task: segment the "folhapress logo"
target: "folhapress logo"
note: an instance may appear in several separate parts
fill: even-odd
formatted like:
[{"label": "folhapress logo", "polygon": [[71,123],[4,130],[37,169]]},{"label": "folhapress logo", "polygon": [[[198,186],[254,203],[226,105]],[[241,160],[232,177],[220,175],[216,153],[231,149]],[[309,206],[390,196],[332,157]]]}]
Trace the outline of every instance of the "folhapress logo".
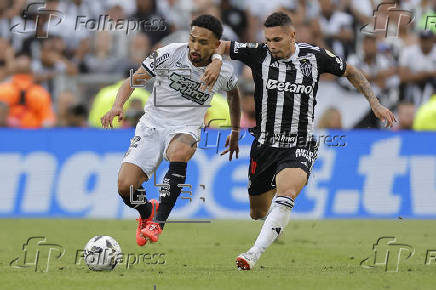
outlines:
[{"label": "folhapress logo", "polygon": [[54,260],[59,260],[65,254],[65,249],[61,245],[49,243],[46,242],[46,238],[43,236],[35,236],[27,239],[26,243],[23,244],[22,249],[22,255],[15,258],[11,261],[9,265],[14,268],[33,268],[35,272],[41,270],[44,272],[48,272],[50,263]]},{"label": "folhapress logo", "polygon": [[385,236],[379,238],[375,244],[373,244],[373,256],[365,259],[361,261],[360,265],[364,268],[370,269],[379,266],[383,266],[386,272],[398,272],[399,268],[400,261],[408,259],[414,255],[415,251],[414,247],[410,245],[396,242],[396,238],[394,237]]},{"label": "folhapress logo", "polygon": [[289,82],[280,82],[277,80],[268,79],[267,84],[267,89],[276,89],[281,92],[281,91],[295,93],[302,94],[300,93],[308,94],[312,93],[314,87],[310,86],[311,85],[306,86],[302,84],[297,84]]},{"label": "folhapress logo", "polygon": [[413,11],[404,10],[399,7],[397,1],[393,1],[389,2],[383,2],[377,5],[377,8],[373,12],[373,18],[371,22],[366,24],[360,28],[360,31],[366,34],[370,34],[383,33],[385,37],[391,36],[392,37],[397,37],[400,30],[400,26],[407,26],[414,22],[415,18]]},{"label": "folhapress logo", "polygon": [[[22,14],[24,21],[24,23],[15,24],[10,27],[10,31],[16,33],[22,33],[35,32],[35,38],[48,38],[49,31],[50,27],[56,26],[60,24],[64,19],[64,15],[61,11],[53,9],[47,9],[45,2],[34,2],[36,3],[31,3],[24,9]],[[39,31],[38,29],[41,25],[45,25],[47,22],[47,29],[44,31]]]}]

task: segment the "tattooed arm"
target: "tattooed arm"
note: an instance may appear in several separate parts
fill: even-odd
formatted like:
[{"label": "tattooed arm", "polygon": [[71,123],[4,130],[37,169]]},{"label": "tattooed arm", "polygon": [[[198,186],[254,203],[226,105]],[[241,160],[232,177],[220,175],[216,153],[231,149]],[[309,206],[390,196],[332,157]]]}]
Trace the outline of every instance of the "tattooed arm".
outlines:
[{"label": "tattooed arm", "polygon": [[357,89],[363,94],[368,101],[370,105],[372,110],[376,116],[378,118],[383,121],[386,121],[386,127],[391,127],[396,120],[393,113],[388,109],[382,105],[381,105],[379,101],[372,90],[370,84],[360,70],[355,67],[351,65],[347,64],[347,66],[344,75],[353,85]]}]

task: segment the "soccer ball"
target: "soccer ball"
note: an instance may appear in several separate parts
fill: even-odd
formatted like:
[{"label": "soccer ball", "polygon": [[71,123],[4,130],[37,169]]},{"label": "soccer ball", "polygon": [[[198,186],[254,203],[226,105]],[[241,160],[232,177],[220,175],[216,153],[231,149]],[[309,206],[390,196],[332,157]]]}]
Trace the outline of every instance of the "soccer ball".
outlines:
[{"label": "soccer ball", "polygon": [[121,253],[121,248],[116,240],[109,236],[95,236],[89,240],[84,249],[84,258],[85,262],[91,270],[96,271],[109,271],[113,269],[117,265],[118,261],[118,257]]}]

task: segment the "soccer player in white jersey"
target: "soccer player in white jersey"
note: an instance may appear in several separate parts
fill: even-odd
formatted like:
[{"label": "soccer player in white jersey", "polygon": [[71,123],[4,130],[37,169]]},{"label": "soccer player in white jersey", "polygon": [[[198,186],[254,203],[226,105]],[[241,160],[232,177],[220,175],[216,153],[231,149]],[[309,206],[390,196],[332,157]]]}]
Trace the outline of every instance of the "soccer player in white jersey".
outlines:
[{"label": "soccer player in white jersey", "polygon": [[[255,101],[256,127],[251,131],[255,137],[250,152],[249,182],[250,216],[254,219],[266,218],[260,233],[253,246],[245,253],[240,254],[236,259],[237,267],[243,270],[250,270],[261,256],[287,225],[296,198],[307,183],[313,164],[316,159],[318,147],[313,136],[313,117],[320,74],[329,73],[339,76],[345,76],[367,99],[375,115],[386,122],[390,128],[395,120],[393,113],[380,104],[367,80],[359,70],[353,66],[346,64],[344,60],[327,50],[304,43],[295,43],[295,29],[288,15],[280,12],[269,15],[264,24],[266,43],[252,43],[222,42],[217,52],[228,55],[234,60],[240,60],[251,68],[256,90]],[[204,76],[208,79],[213,79],[219,71],[221,61],[215,59]]]},{"label": "soccer player in white jersey", "polygon": [[[185,184],[187,163],[193,155],[196,149],[204,116],[215,92],[226,91],[231,115],[232,132],[225,144],[230,147],[221,154],[229,153],[230,162],[234,152],[238,158],[238,144],[240,113],[238,90],[236,86],[237,79],[230,64],[224,64],[217,81],[207,88],[208,83],[203,83],[201,78],[207,66],[213,58],[221,56],[212,55],[219,44],[223,29],[220,21],[212,15],[202,15],[192,21],[189,43],[174,43],[161,48],[144,60],[141,66],[132,76],[134,84],[155,77],[153,92],[145,106],[145,112],[136,127],[135,135],[123,160],[118,178],[118,192],[126,205],[137,210],[140,214],[136,235],[136,241],[139,246],[145,245],[147,241],[157,242],[167,219],[174,206],[183,186],[178,185]],[[164,158],[169,161],[169,169],[164,178],[159,201],[145,199],[141,204],[132,203],[132,200],[136,201],[145,194],[142,183],[149,180]],[[130,80],[126,79],[120,88],[112,109],[100,119],[104,128],[109,128],[114,117],[123,118],[123,106],[134,89],[130,84]]]}]

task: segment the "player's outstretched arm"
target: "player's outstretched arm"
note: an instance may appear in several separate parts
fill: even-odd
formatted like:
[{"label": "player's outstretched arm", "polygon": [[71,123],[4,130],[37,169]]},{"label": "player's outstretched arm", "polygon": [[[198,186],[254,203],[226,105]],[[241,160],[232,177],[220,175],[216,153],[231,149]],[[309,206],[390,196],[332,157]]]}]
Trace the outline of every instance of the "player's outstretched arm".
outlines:
[{"label": "player's outstretched arm", "polygon": [[240,128],[239,127],[241,115],[240,104],[239,91],[237,86],[231,90],[227,92],[227,100],[229,107],[231,121],[232,129],[231,135],[228,136],[226,140],[225,147],[230,146],[220,154],[224,155],[228,152],[230,152],[229,157],[229,161],[232,161],[233,152],[235,152],[237,160],[238,159],[239,149],[238,144]]},{"label": "player's outstretched arm", "polygon": [[228,56],[230,55],[230,41],[220,41],[220,45],[216,50],[215,52],[218,54]]},{"label": "player's outstretched arm", "polygon": [[388,109],[382,105],[381,105],[379,101],[372,90],[369,82],[364,76],[360,70],[355,67],[351,65],[347,64],[346,69],[344,75],[353,85],[357,89],[365,96],[368,101],[370,105],[372,110],[376,116],[378,118],[383,121],[386,121],[386,127],[391,127],[396,120],[394,114]]},{"label": "player's outstretched arm", "polygon": [[112,121],[114,117],[118,116],[118,121],[122,121],[124,116],[123,109],[124,103],[128,100],[130,96],[134,89],[131,85],[138,85],[151,78],[150,74],[141,66],[131,77],[125,79],[118,91],[117,96],[111,109],[111,110],[106,113],[101,119],[101,123],[103,128],[113,128]]},{"label": "player's outstretched arm", "polygon": [[[203,84],[200,89],[204,89],[206,88],[210,90],[212,89],[221,71],[222,61],[222,59],[213,59],[209,65],[207,66],[205,71],[203,75],[200,80]],[[220,43],[219,47],[215,50],[215,54],[218,54],[222,56],[224,55],[229,56],[230,52],[230,41],[220,41]]]}]

